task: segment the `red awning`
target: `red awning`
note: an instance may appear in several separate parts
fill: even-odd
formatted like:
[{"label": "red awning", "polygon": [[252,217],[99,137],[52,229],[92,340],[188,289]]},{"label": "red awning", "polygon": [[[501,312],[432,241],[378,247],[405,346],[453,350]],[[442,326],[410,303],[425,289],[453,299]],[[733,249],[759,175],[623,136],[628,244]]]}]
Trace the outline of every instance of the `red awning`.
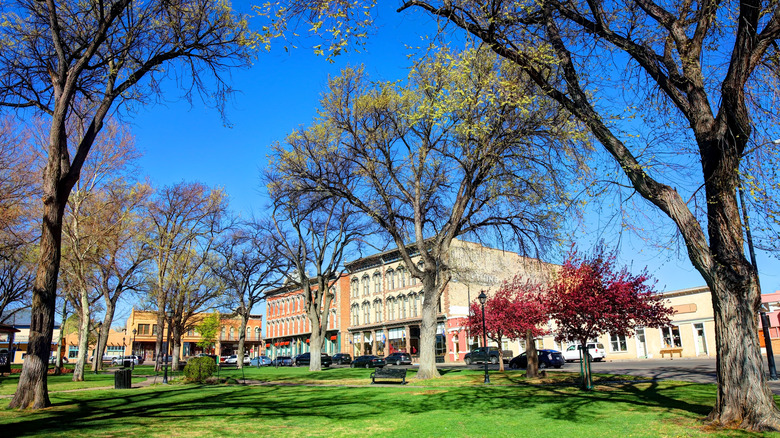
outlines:
[{"label": "red awning", "polygon": [[306,341],[307,344],[310,343],[310,339],[307,338]]},{"label": "red awning", "polygon": [[331,342],[332,341],[336,341],[338,337],[338,335],[334,335],[330,337]]}]

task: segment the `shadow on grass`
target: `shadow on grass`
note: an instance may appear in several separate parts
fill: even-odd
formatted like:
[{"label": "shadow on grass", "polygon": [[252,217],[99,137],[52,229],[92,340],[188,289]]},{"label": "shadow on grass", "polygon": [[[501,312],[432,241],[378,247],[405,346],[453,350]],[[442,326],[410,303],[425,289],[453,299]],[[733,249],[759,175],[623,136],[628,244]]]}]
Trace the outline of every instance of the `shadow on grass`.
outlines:
[{"label": "shadow on grass", "polygon": [[[406,387],[380,388],[375,387],[257,386],[222,386],[176,385],[144,389],[92,391],[52,395],[55,406],[46,410],[31,412],[0,411],[3,430],[13,436],[34,434],[107,433],[111,430],[121,434],[123,424],[137,428],[173,423],[183,428],[192,420],[212,417],[217,420],[261,417],[265,420],[295,419],[305,424],[314,417],[340,421],[360,420],[412,415],[445,410],[471,416],[474,412],[511,411],[519,416],[530,415],[575,424],[597,424],[606,413],[627,410],[647,410],[676,411],[690,417],[704,416],[709,412],[714,395],[714,386],[686,383],[655,383],[624,384],[587,392],[566,385],[546,386],[523,385],[519,386]],[[341,378],[366,375],[368,370],[352,369],[339,372]],[[308,378],[335,378],[324,371]],[[293,372],[287,377],[293,379],[298,373]],[[285,376],[276,376],[278,381]]]}]

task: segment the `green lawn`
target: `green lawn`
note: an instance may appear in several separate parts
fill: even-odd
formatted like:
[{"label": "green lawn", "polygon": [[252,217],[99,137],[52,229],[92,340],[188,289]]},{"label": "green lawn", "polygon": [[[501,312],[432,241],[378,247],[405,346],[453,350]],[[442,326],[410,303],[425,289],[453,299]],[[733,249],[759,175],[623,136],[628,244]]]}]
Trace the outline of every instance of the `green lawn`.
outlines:
[{"label": "green lawn", "polygon": [[[0,430],[3,436],[71,436],[75,433],[100,437],[147,436],[151,437],[270,436],[300,437],[307,436],[438,436],[469,437],[494,436],[564,437],[633,436],[637,437],[764,436],[738,431],[712,431],[700,422],[714,402],[715,386],[680,382],[636,382],[612,383],[613,377],[603,378],[592,392],[579,391],[568,373],[552,373],[548,379],[528,383],[519,372],[491,373],[491,385],[482,385],[482,372],[463,370],[450,371],[435,381],[418,382],[412,379],[408,386],[367,386],[370,369],[333,369],[314,374],[303,368],[254,368],[243,371],[246,379],[273,383],[252,386],[234,385],[216,385],[204,386],[178,383],[125,390],[99,390],[51,393],[53,408],[35,412],[8,410],[5,398],[0,408]],[[241,378],[241,371],[224,371],[219,374]],[[7,378],[0,378],[0,389],[11,385]],[[298,386],[302,382],[318,386]]]}]

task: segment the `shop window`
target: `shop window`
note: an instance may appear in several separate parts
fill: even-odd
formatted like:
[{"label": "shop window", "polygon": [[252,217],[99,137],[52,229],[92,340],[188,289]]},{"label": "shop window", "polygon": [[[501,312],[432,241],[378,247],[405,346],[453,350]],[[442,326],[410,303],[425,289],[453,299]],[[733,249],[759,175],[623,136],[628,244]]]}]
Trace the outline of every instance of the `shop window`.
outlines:
[{"label": "shop window", "polygon": [[612,352],[623,352],[627,351],[627,341],[625,335],[616,335],[612,334],[610,337],[611,347]]},{"label": "shop window", "polygon": [[682,347],[681,339],[679,329],[679,327],[675,326],[662,327],[661,332],[663,339],[664,346],[667,348],[678,347]]}]

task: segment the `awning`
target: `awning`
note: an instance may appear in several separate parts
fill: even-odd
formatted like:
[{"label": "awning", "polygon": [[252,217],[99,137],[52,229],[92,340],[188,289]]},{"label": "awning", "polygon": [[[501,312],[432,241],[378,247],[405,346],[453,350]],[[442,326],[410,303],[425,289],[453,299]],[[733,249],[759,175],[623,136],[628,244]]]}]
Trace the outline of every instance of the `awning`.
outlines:
[{"label": "awning", "polygon": [[338,337],[338,335],[334,335],[330,337],[331,342],[332,341],[336,341]]}]

